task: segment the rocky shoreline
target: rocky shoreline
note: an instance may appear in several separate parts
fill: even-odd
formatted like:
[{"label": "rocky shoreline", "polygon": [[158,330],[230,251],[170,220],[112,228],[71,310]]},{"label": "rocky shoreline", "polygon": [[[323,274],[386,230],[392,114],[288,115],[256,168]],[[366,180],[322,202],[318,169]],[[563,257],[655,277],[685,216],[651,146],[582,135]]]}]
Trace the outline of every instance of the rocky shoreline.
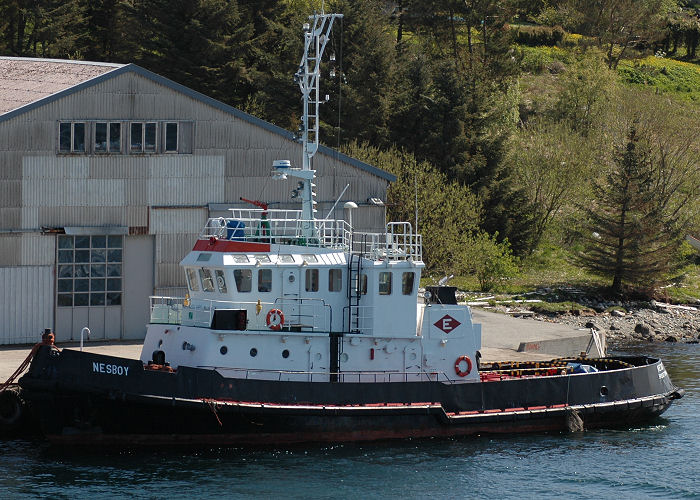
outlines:
[{"label": "rocky shoreline", "polygon": [[492,308],[516,317],[520,316],[535,321],[555,322],[570,325],[576,328],[593,328],[605,334],[608,345],[613,347],[642,341],[657,342],[673,342],[696,343],[700,342],[700,307],[678,306],[653,302],[641,304],[622,304],[615,309],[598,312],[594,309],[576,314],[546,314],[536,313],[525,307],[496,306]]}]

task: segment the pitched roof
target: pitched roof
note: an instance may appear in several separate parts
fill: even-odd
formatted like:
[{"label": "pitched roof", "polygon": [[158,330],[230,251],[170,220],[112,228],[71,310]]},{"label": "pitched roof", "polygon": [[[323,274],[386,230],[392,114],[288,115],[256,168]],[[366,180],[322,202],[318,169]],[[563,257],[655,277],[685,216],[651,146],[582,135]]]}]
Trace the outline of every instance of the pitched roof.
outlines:
[{"label": "pitched roof", "polygon": [[[133,64],[115,64],[66,60],[0,57],[0,123],[35,108],[49,103],[127,72],[132,72],[155,82],[273,133],[280,135],[289,140],[295,140],[292,132],[258,118],[173,81]],[[320,144],[318,151],[391,182],[396,180],[395,176],[383,170],[350,157]]]},{"label": "pitched roof", "polygon": [[8,112],[56,93],[67,89],[75,85],[123,66],[118,64],[84,62],[76,61],[43,59],[0,57],[0,114]]}]

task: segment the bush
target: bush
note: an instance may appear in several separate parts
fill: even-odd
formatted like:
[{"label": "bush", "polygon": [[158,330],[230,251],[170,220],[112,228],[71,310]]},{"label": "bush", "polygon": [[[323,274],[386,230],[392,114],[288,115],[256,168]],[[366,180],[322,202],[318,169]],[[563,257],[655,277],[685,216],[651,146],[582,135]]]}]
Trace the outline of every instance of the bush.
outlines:
[{"label": "bush", "polygon": [[519,26],[516,32],[515,38],[515,42],[521,45],[534,46],[553,46],[557,45],[563,41],[566,32],[559,26],[552,27],[542,26]]},{"label": "bush", "polygon": [[497,234],[492,236],[482,231],[471,240],[466,251],[466,257],[467,261],[464,266],[466,271],[476,275],[481,291],[485,292],[493,289],[499,280],[517,275],[517,259],[513,256],[508,241],[497,242]]}]

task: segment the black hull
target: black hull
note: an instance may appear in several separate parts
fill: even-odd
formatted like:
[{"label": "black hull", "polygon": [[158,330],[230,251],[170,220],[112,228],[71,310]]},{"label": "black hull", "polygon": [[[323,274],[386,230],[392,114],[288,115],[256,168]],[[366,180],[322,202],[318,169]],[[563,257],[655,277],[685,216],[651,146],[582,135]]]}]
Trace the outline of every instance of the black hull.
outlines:
[{"label": "black hull", "polygon": [[[76,445],[106,445],[120,447],[166,445],[205,446],[271,445],[307,442],[365,441],[396,438],[458,436],[489,433],[511,433],[574,430],[581,423],[587,428],[640,424],[663,413],[682,392],[674,387],[657,359],[645,358],[624,358],[634,367],[588,374],[527,378],[478,383],[404,382],[378,383],[289,382],[224,378],[213,370],[181,367],[176,373],[148,370],[138,361],[66,350],[60,352],[42,346],[27,373],[20,381],[25,397],[44,434],[55,444]],[[96,371],[96,367],[122,367],[121,374]]]}]

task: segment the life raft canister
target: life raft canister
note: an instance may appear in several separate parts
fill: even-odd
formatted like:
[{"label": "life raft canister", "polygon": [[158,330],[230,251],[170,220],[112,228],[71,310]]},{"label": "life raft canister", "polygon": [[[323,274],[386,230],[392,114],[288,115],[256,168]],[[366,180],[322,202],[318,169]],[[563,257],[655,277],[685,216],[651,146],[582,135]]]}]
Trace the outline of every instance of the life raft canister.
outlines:
[{"label": "life raft canister", "polygon": [[[456,374],[461,377],[464,377],[470,373],[472,369],[472,362],[470,358],[466,355],[461,355],[463,356],[458,357],[454,364]],[[466,362],[467,367],[465,371],[462,370],[460,366],[462,361]]]},{"label": "life raft canister", "polygon": [[266,320],[267,326],[272,330],[280,330],[284,324],[284,316],[281,310],[277,309],[272,309],[267,313]]}]

